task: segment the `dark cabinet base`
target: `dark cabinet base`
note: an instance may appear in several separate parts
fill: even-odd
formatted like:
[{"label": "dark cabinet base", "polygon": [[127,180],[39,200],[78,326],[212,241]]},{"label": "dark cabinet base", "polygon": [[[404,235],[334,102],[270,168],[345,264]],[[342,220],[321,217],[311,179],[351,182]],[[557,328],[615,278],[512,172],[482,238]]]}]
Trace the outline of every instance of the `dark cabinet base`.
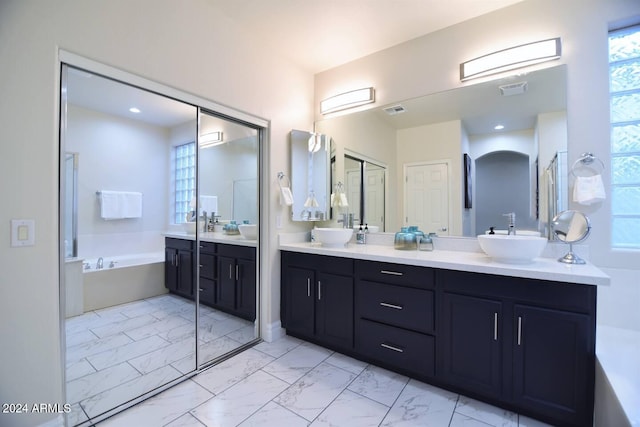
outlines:
[{"label": "dark cabinet base", "polygon": [[[282,252],[282,323],[289,334],[440,387],[558,426],[592,426],[595,377],[595,328],[596,286],[574,284],[365,261],[356,261],[350,277],[349,259],[306,254]],[[317,303],[319,288],[315,283],[333,269],[344,283],[324,307]],[[333,315],[329,331],[340,332],[336,325],[343,324],[347,331],[353,326],[353,346],[345,345],[322,334],[322,316]]]}]

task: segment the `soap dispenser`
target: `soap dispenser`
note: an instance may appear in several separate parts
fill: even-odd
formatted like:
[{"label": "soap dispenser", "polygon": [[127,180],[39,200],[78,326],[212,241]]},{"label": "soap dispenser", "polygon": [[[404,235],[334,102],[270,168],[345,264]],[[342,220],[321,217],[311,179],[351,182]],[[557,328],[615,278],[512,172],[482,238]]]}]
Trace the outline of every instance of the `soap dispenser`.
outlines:
[{"label": "soap dispenser", "polygon": [[360,224],[359,228],[356,234],[356,243],[359,244],[365,244],[366,242],[366,234],[362,227],[362,224]]}]

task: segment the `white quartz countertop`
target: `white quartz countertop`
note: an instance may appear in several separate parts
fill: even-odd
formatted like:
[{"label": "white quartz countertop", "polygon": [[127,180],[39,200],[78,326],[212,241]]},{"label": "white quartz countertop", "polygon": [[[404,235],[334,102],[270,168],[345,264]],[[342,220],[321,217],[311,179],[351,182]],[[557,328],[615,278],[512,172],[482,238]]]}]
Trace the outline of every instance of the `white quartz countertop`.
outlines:
[{"label": "white quartz countertop", "polygon": [[317,243],[304,242],[300,243],[280,243],[279,250],[358,259],[462,271],[546,280],[591,285],[609,285],[611,279],[605,273],[590,263],[583,265],[569,265],[558,262],[555,258],[536,258],[531,264],[511,264],[496,262],[482,252],[472,252],[452,250],[416,251],[396,250],[392,246],[368,244],[364,245],[350,243],[343,247],[324,247]]},{"label": "white quartz countertop", "polygon": [[[257,247],[257,241],[244,238],[241,234],[233,235],[228,235],[223,232],[207,232],[205,233],[199,233],[199,237],[201,241],[236,245],[240,246]],[[163,236],[168,237],[189,240],[196,240],[196,235],[194,234],[183,232],[165,232]]]}]

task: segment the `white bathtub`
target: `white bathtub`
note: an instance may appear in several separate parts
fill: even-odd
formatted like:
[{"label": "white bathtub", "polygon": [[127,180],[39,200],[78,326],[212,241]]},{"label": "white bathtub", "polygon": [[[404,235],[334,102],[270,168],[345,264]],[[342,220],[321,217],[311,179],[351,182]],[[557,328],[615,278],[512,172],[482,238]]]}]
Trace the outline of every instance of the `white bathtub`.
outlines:
[{"label": "white bathtub", "polygon": [[83,307],[85,312],[164,294],[168,291],[164,286],[164,252],[147,253],[124,255],[109,257],[103,257],[103,269],[96,269],[98,259],[87,259],[83,261]]}]

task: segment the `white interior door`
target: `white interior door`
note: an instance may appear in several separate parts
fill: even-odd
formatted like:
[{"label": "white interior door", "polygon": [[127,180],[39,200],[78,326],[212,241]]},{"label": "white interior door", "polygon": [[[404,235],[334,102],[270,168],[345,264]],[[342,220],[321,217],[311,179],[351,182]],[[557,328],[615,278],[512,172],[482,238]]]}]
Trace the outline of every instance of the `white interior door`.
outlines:
[{"label": "white interior door", "polygon": [[380,231],[384,231],[384,217],[385,213],[384,208],[384,190],[385,186],[384,182],[385,176],[385,171],[381,168],[372,169],[368,168],[366,172],[365,183],[365,210],[366,214],[365,221],[370,225],[378,226]]},{"label": "white interior door", "polygon": [[436,232],[440,235],[449,235],[449,194],[448,167],[447,163],[431,163],[427,164],[419,164],[405,165],[405,225],[414,225],[424,232]]}]

